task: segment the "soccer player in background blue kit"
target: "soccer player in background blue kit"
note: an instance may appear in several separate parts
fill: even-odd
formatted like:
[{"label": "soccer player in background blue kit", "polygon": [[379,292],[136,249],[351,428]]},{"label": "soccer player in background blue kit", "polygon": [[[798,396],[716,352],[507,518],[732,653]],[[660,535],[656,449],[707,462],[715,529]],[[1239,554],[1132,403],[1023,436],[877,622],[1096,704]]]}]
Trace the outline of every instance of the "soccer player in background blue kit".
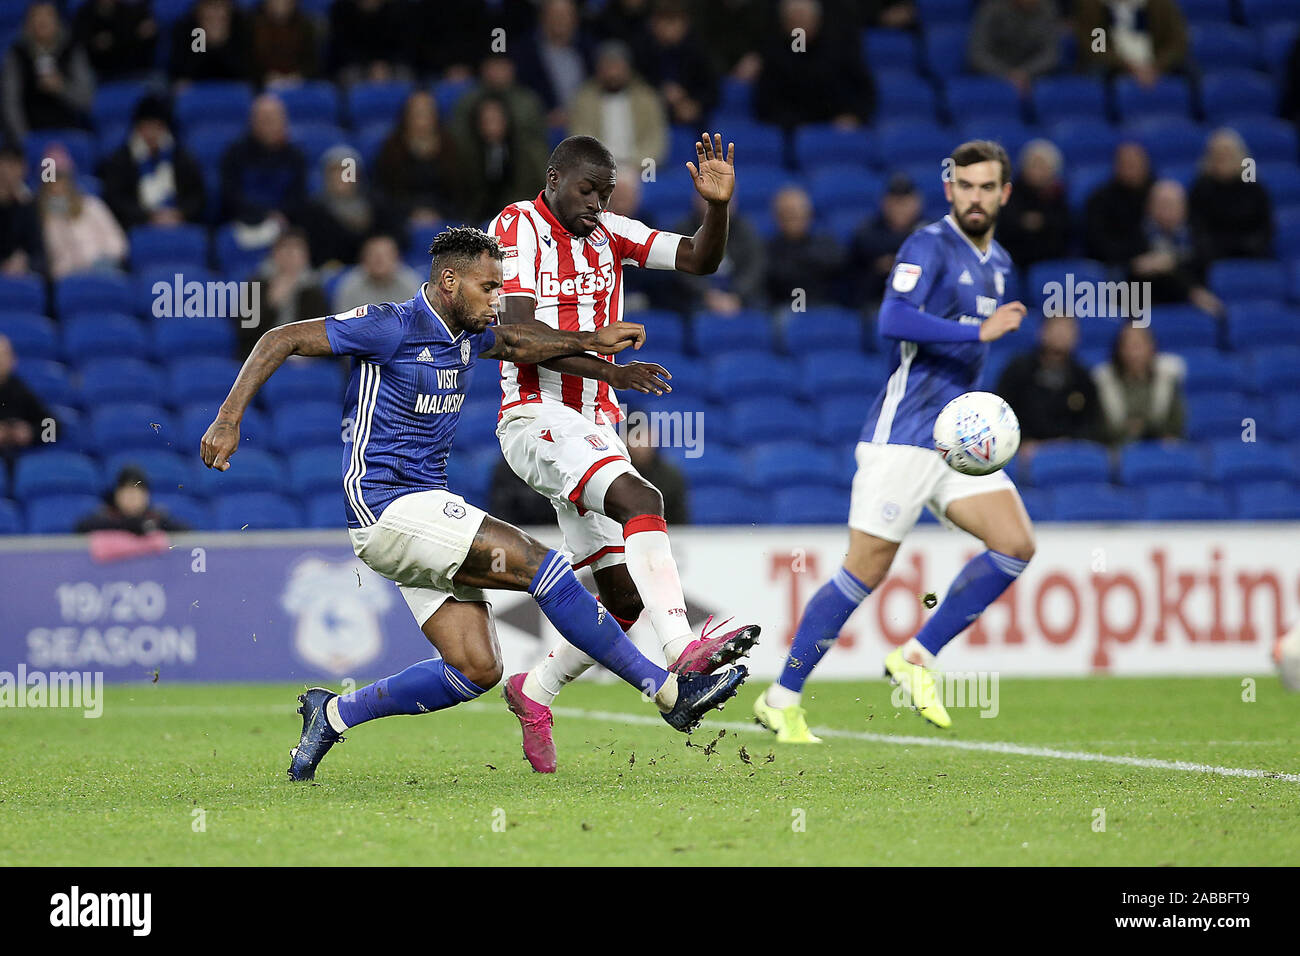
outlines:
[{"label": "soccer player in background blue kit", "polygon": [[892,372],[873,405],[857,447],[849,517],[850,543],[844,565],[808,602],[780,678],[754,702],[755,717],[784,743],[815,743],[801,705],[802,687],[853,611],[885,577],[900,544],[927,505],[943,522],[977,536],[988,549],[971,560],[952,582],[942,603],[914,637],[885,657],[886,673],[908,693],[913,708],[938,727],[951,726],[932,671],[935,655],[1017,579],[1034,553],[1032,526],[1014,485],[1003,472],[971,477],[949,469],[933,446],[933,426],[940,411],[950,399],[976,388],[991,341],[1017,329],[1027,309],[1019,302],[1004,302],[1005,281],[1013,266],[1005,250],[992,239],[998,212],[1010,197],[1011,164],[1003,147],[987,140],[963,143],[949,156],[944,186],[951,213],[912,234],[900,248],[879,313],[880,333],[894,342],[891,355]]},{"label": "soccer player in background blue kit", "polygon": [[298,697],[304,726],[288,772],[291,780],[312,780],[318,763],[346,729],[377,717],[429,713],[478,697],[499,681],[503,666],[484,588],[527,590],[562,636],[656,702],[667,723],[688,733],[706,712],[731,698],[748,673],[743,666],[713,674],[674,675],[643,657],[615,620],[576,579],[568,560],[512,526],[492,518],[447,488],[445,468],[471,371],[478,357],[530,363],[593,351],[610,356],[644,341],[644,327],[620,321],[591,332],[554,330],[539,322],[497,326],[503,254],[495,239],[471,226],[444,230],[431,243],[431,277],[408,302],[365,305],[336,316],[293,323],[269,331],[257,342],[200,446],[205,465],[224,472],[239,447],[239,422],[258,389],[290,355],[354,357],[344,408],[354,424],[342,465],[348,530],[355,553],[372,569],[397,583],[424,634],[441,655],[343,696],[317,687]]}]

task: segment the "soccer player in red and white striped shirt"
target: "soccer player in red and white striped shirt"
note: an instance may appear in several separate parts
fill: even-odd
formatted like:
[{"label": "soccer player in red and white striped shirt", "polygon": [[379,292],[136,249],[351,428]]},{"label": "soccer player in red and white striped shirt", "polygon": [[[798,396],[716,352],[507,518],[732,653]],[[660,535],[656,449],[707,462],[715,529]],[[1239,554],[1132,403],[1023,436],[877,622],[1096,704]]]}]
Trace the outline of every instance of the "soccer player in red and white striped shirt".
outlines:
[{"label": "soccer player in red and white striped shirt", "polygon": [[[506,461],[525,482],[552,501],[575,568],[591,567],[603,605],[627,631],[645,609],[675,673],[710,672],[743,656],[759,638],[756,624],[696,638],[689,626],[680,578],[669,544],[661,494],[637,473],[614,426],[622,417],[615,393],[619,387],[657,394],[669,391],[667,370],[652,363],[614,364],[590,354],[530,365],[502,362],[502,410],[497,432]],[[595,330],[623,317],[623,268],[627,265],[704,274],[715,272],[724,254],[734,182],[734,143],[723,154],[721,136],[705,134],[696,145],[697,162],[686,165],[707,208],[700,230],[690,237],[654,230],[643,223],[606,211],[616,183],[616,164],[608,149],[594,137],[572,136],[560,143],[549,158],[545,187],[535,199],[507,205],[488,228],[504,249],[501,323],[540,321],[556,329]],[[536,771],[553,773],[556,763],[550,705],[561,688],[595,663],[586,654],[564,641],[532,671],[507,678],[503,693],[523,727],[525,754]]]}]

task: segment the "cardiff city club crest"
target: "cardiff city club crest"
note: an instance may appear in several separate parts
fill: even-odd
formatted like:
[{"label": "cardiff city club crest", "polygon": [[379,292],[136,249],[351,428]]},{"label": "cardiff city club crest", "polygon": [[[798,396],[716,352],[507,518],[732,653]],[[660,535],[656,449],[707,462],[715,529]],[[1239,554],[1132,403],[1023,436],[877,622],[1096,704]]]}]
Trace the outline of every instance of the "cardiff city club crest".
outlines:
[{"label": "cardiff city club crest", "polygon": [[461,342],[460,347],[461,360],[463,365],[468,365],[471,351],[471,345],[469,340],[467,338]]},{"label": "cardiff city club crest", "polygon": [[359,560],[332,562],[317,558],[307,558],[294,565],[281,601],[283,607],[297,618],[293,642],[295,653],[308,664],[337,676],[356,674],[358,669],[378,657],[382,650],[381,616],[392,604],[392,588]]}]

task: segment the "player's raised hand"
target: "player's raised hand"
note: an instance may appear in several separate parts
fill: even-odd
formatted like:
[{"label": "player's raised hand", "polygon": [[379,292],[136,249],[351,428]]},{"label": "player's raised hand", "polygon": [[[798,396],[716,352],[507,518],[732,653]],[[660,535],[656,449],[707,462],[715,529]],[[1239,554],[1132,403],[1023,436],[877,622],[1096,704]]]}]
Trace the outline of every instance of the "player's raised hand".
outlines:
[{"label": "player's raised hand", "polygon": [[655,363],[631,362],[623,365],[612,365],[609,374],[608,382],[614,389],[631,389],[648,394],[660,395],[673,390],[666,380],[673,378],[667,369]]},{"label": "player's raised hand", "polygon": [[981,324],[979,336],[980,341],[987,342],[995,341],[1008,333],[1018,329],[1027,311],[1023,303],[1017,300],[1002,305],[988,318]]},{"label": "player's raised hand", "polygon": [[728,202],[732,196],[735,184],[734,165],[734,143],[728,143],[726,155],[723,156],[721,134],[713,134],[713,140],[706,131],[696,145],[698,168],[695,163],[687,162],[687,167],[690,172],[697,191],[708,202]]},{"label": "player's raised hand", "polygon": [[601,328],[594,334],[592,349],[600,354],[609,355],[616,354],[631,346],[638,350],[645,341],[645,330],[642,324],[619,321]]},{"label": "player's raised hand", "polygon": [[207,467],[222,471],[228,470],[230,466],[229,458],[237,451],[240,438],[239,424],[226,419],[217,418],[208,428],[201,440],[201,457]]}]

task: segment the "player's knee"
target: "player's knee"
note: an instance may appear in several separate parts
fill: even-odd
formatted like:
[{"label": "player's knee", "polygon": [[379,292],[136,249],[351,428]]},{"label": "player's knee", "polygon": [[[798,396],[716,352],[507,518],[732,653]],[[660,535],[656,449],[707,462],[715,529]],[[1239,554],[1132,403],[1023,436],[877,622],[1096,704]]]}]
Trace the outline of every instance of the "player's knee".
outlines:
[{"label": "player's knee", "polygon": [[493,654],[488,657],[469,660],[464,665],[457,668],[466,678],[485,691],[489,690],[500,682],[503,672],[503,664],[497,655]]},{"label": "player's knee", "polygon": [[663,516],[664,510],[662,495],[656,488],[642,480],[624,481],[625,476],[617,481],[606,498],[606,507],[607,515],[620,523],[625,523],[632,518],[645,514]]},{"label": "player's knee", "polygon": [[996,547],[992,549],[1024,562],[1031,560],[1035,553],[1036,545],[1032,535],[1019,535],[1003,543],[1003,547]]},{"label": "player's knee", "polygon": [[609,594],[608,598],[602,597],[602,602],[609,611],[622,622],[635,622],[645,607],[636,592],[630,593],[624,593]]}]

